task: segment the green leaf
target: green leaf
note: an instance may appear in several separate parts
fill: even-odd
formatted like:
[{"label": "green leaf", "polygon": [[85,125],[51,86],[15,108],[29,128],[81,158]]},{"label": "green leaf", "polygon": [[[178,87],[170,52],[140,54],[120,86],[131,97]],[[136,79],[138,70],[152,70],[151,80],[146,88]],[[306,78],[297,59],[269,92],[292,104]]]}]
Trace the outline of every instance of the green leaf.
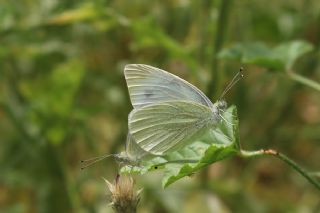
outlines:
[{"label": "green leaf", "polygon": [[190,176],[201,169],[213,163],[234,155],[239,152],[239,134],[237,114],[235,106],[231,106],[223,115],[225,121],[222,121],[217,128],[211,130],[197,141],[187,146],[180,150],[163,157],[157,157],[147,162],[143,162],[143,167],[136,167],[132,168],[128,167],[123,168],[120,172],[135,172],[143,174],[149,171],[164,169],[164,176],[162,181],[163,187],[166,187],[178,180],[186,176]]},{"label": "green leaf", "polygon": [[288,70],[292,69],[292,67],[297,59],[303,55],[313,50],[313,46],[309,43],[305,41],[297,40],[298,41],[293,41],[282,44],[276,47],[273,51],[276,56],[282,59],[282,60],[285,65],[285,69]]},{"label": "green leaf", "polygon": [[290,70],[297,59],[306,53],[312,50],[313,48],[311,44],[304,41],[297,40],[281,44],[273,48],[267,47],[264,43],[260,42],[240,43],[233,46],[229,48],[224,49],[219,53],[218,57],[221,59],[233,60],[237,60],[245,64],[252,64],[256,65],[272,70]]},{"label": "green leaf", "polygon": [[228,146],[210,145],[206,150],[202,155],[202,156],[197,163],[174,164],[170,164],[166,165],[165,175],[164,176],[162,182],[163,187],[166,187],[178,180],[186,176],[190,176],[201,169],[213,163],[224,159],[228,157],[232,156],[237,153],[237,148],[236,150],[234,146]]}]

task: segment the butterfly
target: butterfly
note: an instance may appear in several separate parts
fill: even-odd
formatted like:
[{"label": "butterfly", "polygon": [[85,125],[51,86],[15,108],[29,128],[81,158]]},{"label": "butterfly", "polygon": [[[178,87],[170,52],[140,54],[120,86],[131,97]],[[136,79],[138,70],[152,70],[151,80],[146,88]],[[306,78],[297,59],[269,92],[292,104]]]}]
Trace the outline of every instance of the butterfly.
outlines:
[{"label": "butterfly", "polygon": [[[191,143],[211,129],[216,127],[220,121],[224,119],[222,115],[227,107],[227,103],[221,98],[214,103],[200,90],[196,87],[188,82],[164,70],[144,64],[130,64],[125,66],[124,73],[128,89],[131,102],[134,108],[128,117],[128,128],[135,144],[139,146],[144,151],[153,155],[160,156],[173,152]],[[241,70],[227,87],[221,97],[243,76]]]},{"label": "butterfly", "polygon": [[[128,126],[129,130],[126,142],[126,151],[119,154],[112,154],[94,158],[83,161],[88,163],[84,168],[107,157],[112,156],[119,162],[126,165],[139,166],[141,161],[145,161],[153,158],[157,156],[163,156],[173,152],[189,144],[198,139],[208,131],[217,126],[220,121],[224,119],[222,115],[227,108],[227,104],[221,97],[214,103],[200,90],[193,85],[177,76],[158,68],[142,64],[130,64],[125,66],[124,73],[128,89],[131,102],[134,108],[128,116]],[[240,68],[240,71],[232,80],[221,95],[222,98],[226,93],[243,75]],[[192,158],[189,162],[195,162]]]}]

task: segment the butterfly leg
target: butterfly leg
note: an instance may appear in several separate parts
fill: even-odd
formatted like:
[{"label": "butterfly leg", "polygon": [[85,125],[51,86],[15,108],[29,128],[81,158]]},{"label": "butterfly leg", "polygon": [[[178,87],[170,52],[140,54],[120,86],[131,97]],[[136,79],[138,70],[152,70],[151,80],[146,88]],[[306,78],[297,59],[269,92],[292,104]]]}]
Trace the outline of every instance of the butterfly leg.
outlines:
[{"label": "butterfly leg", "polygon": [[233,113],[219,109],[219,113],[220,111],[221,115],[223,114],[227,114],[231,116],[232,117],[236,118],[238,116],[234,115],[233,114]]},{"label": "butterfly leg", "polygon": [[223,121],[232,126],[237,125],[235,123],[231,123],[225,119],[222,115],[219,115]]}]

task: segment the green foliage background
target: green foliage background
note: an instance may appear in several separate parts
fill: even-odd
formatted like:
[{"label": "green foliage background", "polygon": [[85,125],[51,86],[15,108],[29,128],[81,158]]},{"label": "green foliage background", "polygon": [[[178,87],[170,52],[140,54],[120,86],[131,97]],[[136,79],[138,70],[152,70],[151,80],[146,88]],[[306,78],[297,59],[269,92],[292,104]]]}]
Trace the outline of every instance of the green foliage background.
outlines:
[{"label": "green foliage background", "polygon": [[[320,83],[320,5],[318,0],[307,0],[279,1],[273,0],[243,1],[198,1],[96,0],[91,1],[23,0],[19,1],[1,1],[0,6],[0,168],[0,211],[16,213],[23,212],[111,212],[106,194],[106,187],[102,177],[113,180],[119,168],[111,158],[85,171],[80,171],[79,160],[108,153],[117,153],[124,149],[127,127],[127,114],[132,110],[123,74],[124,65],[130,63],[144,63],[165,69],[191,82],[215,100],[228,82],[241,66],[245,66],[245,77],[226,97],[228,103],[237,106],[240,125],[241,146],[246,149],[273,148],[286,154],[312,171],[320,170],[320,103],[319,92],[292,72]],[[138,212],[320,212],[319,192],[296,172],[276,159],[268,158],[245,160],[235,157],[216,163],[199,173],[181,180],[163,190],[161,186],[161,170],[136,177],[137,186],[144,189]]]}]

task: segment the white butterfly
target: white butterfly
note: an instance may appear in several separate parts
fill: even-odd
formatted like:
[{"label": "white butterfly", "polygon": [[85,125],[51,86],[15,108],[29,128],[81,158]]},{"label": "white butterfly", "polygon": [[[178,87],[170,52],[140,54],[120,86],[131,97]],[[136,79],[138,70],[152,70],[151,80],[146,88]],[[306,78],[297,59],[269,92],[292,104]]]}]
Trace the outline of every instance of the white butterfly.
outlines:
[{"label": "white butterfly", "polygon": [[[144,151],[153,155],[165,155],[191,143],[209,130],[216,127],[222,118],[222,114],[226,109],[227,105],[225,101],[219,100],[213,104],[199,89],[186,81],[172,74],[165,71],[148,65],[138,64],[130,64],[125,67],[124,72],[128,88],[131,101],[134,108],[130,114],[128,120],[129,131],[132,136],[134,142]],[[226,89],[224,94],[237,82],[242,75],[238,73]]]}]

